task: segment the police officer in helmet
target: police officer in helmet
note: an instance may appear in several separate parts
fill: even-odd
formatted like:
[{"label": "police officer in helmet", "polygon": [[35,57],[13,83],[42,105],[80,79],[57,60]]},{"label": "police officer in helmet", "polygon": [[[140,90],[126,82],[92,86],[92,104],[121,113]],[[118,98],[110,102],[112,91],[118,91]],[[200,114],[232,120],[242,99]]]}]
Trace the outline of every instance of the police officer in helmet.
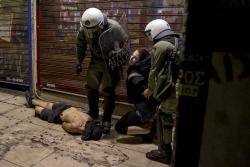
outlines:
[{"label": "police officer in helmet", "polygon": [[147,24],[145,28],[145,33],[149,40],[153,42],[152,54],[151,63],[151,67],[148,79],[148,88],[144,92],[144,97],[148,98],[152,96],[160,103],[157,117],[156,122],[158,146],[158,149],[150,151],[146,155],[146,157],[152,160],[168,164],[170,164],[171,160],[171,156],[172,152],[171,147],[172,138],[173,118],[172,114],[175,112],[176,105],[175,90],[175,80],[172,76],[171,68],[167,68],[169,64],[173,54],[172,54],[175,49],[176,35],[171,29],[169,24],[165,20],[159,19],[155,19]]},{"label": "police officer in helmet", "polygon": [[[93,119],[97,119],[99,115],[99,105],[98,107],[99,99],[99,88],[102,81],[103,95],[104,96],[103,111],[104,111],[102,121],[103,133],[109,133],[111,126],[111,119],[115,106],[115,89],[118,84],[120,79],[119,70],[115,70],[118,68],[111,63],[110,58],[115,55],[117,47],[114,47],[115,45],[119,47],[118,50],[122,50],[125,43],[128,37],[123,29],[117,21],[109,19],[99,9],[95,8],[87,8],[84,12],[81,18],[80,23],[80,29],[77,36],[77,59],[76,72],[78,76],[82,71],[82,63],[85,57],[86,53],[87,47],[89,47],[91,54],[91,59],[88,67],[86,79],[87,83],[86,86],[89,109],[88,113]],[[117,33],[112,35],[113,31]]]}]

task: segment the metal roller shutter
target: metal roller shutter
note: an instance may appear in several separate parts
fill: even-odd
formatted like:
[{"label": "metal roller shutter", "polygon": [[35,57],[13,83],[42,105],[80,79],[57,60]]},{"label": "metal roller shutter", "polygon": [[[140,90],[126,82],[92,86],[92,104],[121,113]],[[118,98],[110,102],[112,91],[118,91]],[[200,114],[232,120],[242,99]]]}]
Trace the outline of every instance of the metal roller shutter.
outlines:
[{"label": "metal roller shutter", "polygon": [[[126,13],[126,22],[123,24],[128,31],[131,41],[132,51],[139,47],[146,47],[152,45],[145,38],[143,31],[148,22],[156,18],[162,18],[167,20],[175,31],[181,33],[183,30],[184,4],[184,0],[175,1],[167,0],[149,0],[145,1],[141,0],[128,1],[122,0],[105,1],[87,0],[40,0],[38,6],[38,72],[38,85],[39,89],[49,89],[81,94],[85,94],[85,87],[84,89],[86,72],[90,58],[89,52],[83,63],[84,71],[80,77],[77,77],[74,69],[76,60],[75,51],[75,40],[78,28],[79,28],[79,20],[84,10],[90,7],[96,7],[98,8],[108,15],[108,17],[119,21],[122,15]],[[125,82],[123,79],[117,89],[117,96],[120,101],[126,100],[126,91]],[[124,72],[124,76],[126,76],[126,66]]]},{"label": "metal roller shutter", "polygon": [[28,21],[28,0],[0,0],[0,83],[5,83],[9,84],[10,83],[16,85],[21,85],[28,86],[29,79],[28,76],[29,67],[28,58],[28,33],[27,29]]}]

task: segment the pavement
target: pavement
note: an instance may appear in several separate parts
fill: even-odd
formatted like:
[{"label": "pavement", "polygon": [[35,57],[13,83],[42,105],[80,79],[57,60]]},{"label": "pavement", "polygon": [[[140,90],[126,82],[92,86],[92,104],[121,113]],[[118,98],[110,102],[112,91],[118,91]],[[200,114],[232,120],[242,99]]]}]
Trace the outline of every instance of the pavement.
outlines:
[{"label": "pavement", "polygon": [[[149,160],[145,157],[145,153],[158,147],[154,144],[143,143],[141,139],[129,136],[118,135],[113,129],[110,135],[103,136],[101,140],[97,141],[82,141],[79,135],[72,135],[64,131],[61,127],[61,125],[48,123],[35,116],[33,108],[29,108],[25,107],[26,101],[24,96],[24,92],[0,88],[0,167],[168,167],[168,165],[163,164]],[[114,125],[116,120],[112,120]]]}]

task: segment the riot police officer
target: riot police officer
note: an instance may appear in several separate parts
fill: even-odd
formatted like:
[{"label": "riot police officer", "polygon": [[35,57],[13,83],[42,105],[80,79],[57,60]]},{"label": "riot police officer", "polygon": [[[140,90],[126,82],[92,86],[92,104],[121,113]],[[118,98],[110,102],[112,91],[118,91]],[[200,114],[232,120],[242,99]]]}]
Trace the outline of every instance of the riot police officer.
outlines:
[{"label": "riot police officer", "polygon": [[98,105],[99,101],[99,88],[102,80],[103,95],[104,97],[103,112],[104,110],[102,121],[103,129],[103,133],[109,133],[111,126],[111,119],[115,106],[115,89],[119,83],[120,77],[118,68],[120,68],[120,65],[126,61],[126,53],[128,37],[124,30],[117,21],[109,19],[99,9],[95,8],[89,8],[83,12],[80,22],[80,29],[77,36],[77,58],[76,73],[79,75],[82,70],[82,63],[86,54],[87,47],[88,45],[91,53],[91,58],[90,63],[88,67],[86,79],[87,83],[86,85],[88,101],[89,109],[88,113],[92,118],[97,119],[99,115],[99,109]]},{"label": "riot police officer", "polygon": [[176,104],[175,93],[175,85],[174,80],[172,76],[172,72],[170,67],[171,63],[170,63],[173,51],[175,50],[176,35],[171,29],[169,24],[164,20],[160,19],[156,19],[148,23],[145,29],[145,33],[149,40],[153,41],[154,45],[152,50],[151,67],[149,75],[148,83],[148,87],[143,93],[146,98],[152,97],[160,102],[159,111],[157,118],[157,126],[156,124],[157,131],[158,149],[150,151],[146,155],[147,158],[164,163],[170,164],[172,151],[171,148],[172,137],[173,119],[172,115],[175,111]]}]

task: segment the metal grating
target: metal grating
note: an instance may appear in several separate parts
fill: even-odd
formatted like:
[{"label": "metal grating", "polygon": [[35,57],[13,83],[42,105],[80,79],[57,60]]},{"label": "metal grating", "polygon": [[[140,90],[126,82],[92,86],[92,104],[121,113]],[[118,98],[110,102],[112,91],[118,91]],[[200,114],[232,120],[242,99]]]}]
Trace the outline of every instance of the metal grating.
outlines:
[{"label": "metal grating", "polygon": [[28,22],[28,0],[0,0],[0,82],[9,83],[20,85],[28,85],[29,80],[28,75],[29,68],[28,57],[28,32],[27,28]]}]

